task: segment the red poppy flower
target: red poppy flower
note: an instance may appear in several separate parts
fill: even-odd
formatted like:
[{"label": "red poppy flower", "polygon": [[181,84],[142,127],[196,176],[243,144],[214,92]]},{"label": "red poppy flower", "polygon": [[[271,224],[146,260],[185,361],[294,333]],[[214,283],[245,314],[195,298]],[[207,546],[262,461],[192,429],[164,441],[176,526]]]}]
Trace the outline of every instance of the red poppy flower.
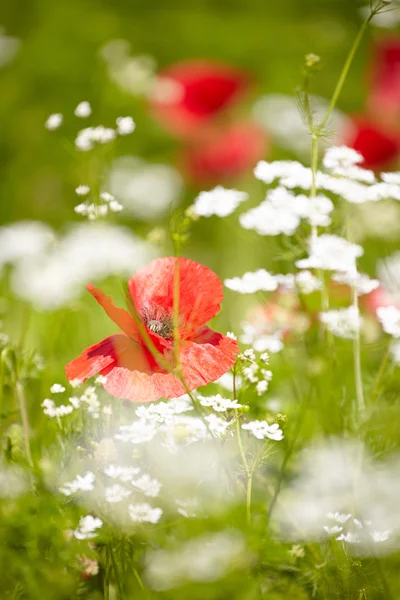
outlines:
[{"label": "red poppy flower", "polygon": [[375,45],[369,83],[370,91],[368,103],[372,114],[377,115],[385,122],[400,125],[400,37],[391,37],[381,40]]},{"label": "red poppy flower", "polygon": [[175,269],[179,271],[179,355],[181,374],[190,391],[217,379],[230,369],[234,363],[238,350],[236,341],[210,329],[206,324],[218,311],[223,298],[222,283],[216,274],[205,266],[187,259],[169,257],[155,260],[139,270],[129,281],[129,292],[136,311],[149,338],[159,354],[153,356],[141,334],[136,320],[127,310],[116,307],[110,298],[91,284],[87,286],[89,291],[104,309],[108,316],[118,325],[122,332],[113,335],[86,349],[81,356],[66,365],[67,379],[83,381],[99,373],[106,376],[105,388],[112,396],[138,402],[147,402],[165,398],[179,397],[187,391],[179,377],[174,348],[173,315],[173,297]]},{"label": "red poppy flower", "polygon": [[346,138],[346,144],[359,152],[364,158],[363,167],[373,169],[382,168],[389,165],[399,156],[400,146],[400,139],[399,134],[395,135],[376,122],[369,120],[365,117],[354,117],[351,130]]},{"label": "red poppy flower", "polygon": [[193,133],[233,104],[239,99],[249,86],[249,79],[247,75],[238,70],[228,66],[210,61],[186,61],[170,66],[159,74],[159,84],[156,88],[151,106],[154,116],[170,131],[178,135],[185,135]]},{"label": "red poppy flower", "polygon": [[265,156],[267,142],[265,134],[254,123],[241,123],[225,129],[215,131],[202,141],[185,149],[182,158],[184,169],[192,181],[200,185],[209,185],[236,178],[241,176],[255,166],[258,161]]}]

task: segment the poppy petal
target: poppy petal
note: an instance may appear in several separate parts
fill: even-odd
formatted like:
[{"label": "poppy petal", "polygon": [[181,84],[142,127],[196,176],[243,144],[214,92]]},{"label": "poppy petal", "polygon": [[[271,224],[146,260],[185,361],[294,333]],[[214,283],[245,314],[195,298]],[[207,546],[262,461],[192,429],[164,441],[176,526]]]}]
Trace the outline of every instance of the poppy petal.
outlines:
[{"label": "poppy petal", "polygon": [[222,283],[216,274],[208,268],[194,261],[183,258],[166,257],[154,260],[148,265],[138,270],[129,282],[129,290],[139,315],[153,311],[163,310],[171,319],[173,314],[174,276],[175,268],[179,268],[179,300],[180,332],[181,338],[186,339],[211,319],[219,310],[223,295]]},{"label": "poppy petal", "polygon": [[97,288],[92,284],[87,284],[87,289],[96,300],[103,308],[112,321],[128,336],[132,338],[138,338],[138,333],[137,326],[133,317],[124,309],[115,306],[113,300],[101,290]]},{"label": "poppy petal", "polygon": [[[218,379],[234,365],[239,350],[237,342],[233,339],[216,332],[205,326],[194,339],[185,341],[181,350],[180,358],[183,378],[188,389],[192,390]],[[153,376],[160,396],[167,398],[177,397],[187,392],[186,388],[178,378],[172,373],[168,374],[158,373]]]},{"label": "poppy petal", "polygon": [[154,117],[167,129],[178,136],[187,136],[202,133],[205,124],[233,105],[243,94],[248,88],[250,83],[248,75],[236,69],[226,65],[209,61],[186,61],[169,66],[163,70],[158,77],[159,85],[156,89],[156,95],[152,100],[151,107]]},{"label": "poppy petal", "polygon": [[107,375],[107,380],[103,387],[114,396],[136,402],[151,402],[163,398],[172,398],[181,396],[187,392],[187,388],[191,390],[204,385],[219,378],[233,366],[239,349],[236,341],[212,330],[205,326],[194,339],[184,342],[181,352],[181,363],[183,377],[186,385],[185,386],[175,373],[151,373],[141,372],[132,367],[120,364],[112,367]]},{"label": "poppy petal", "polygon": [[65,368],[67,379],[71,381],[76,379],[82,382],[98,373],[102,373],[111,366],[115,365],[118,360],[125,352],[133,347],[138,345],[123,334],[117,334],[108,337],[101,341],[85,349],[81,356],[68,363]]}]

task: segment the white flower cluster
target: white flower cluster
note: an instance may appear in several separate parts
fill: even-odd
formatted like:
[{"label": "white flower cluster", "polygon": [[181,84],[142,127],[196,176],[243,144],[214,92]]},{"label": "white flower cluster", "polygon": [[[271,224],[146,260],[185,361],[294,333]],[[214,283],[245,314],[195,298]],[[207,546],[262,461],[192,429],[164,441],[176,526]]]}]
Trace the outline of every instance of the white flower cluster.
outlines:
[{"label": "white flower cluster", "polygon": [[63,121],[63,115],[60,113],[55,113],[50,115],[47,119],[45,123],[45,127],[50,131],[54,131],[60,127]]},{"label": "white flower cluster", "polygon": [[199,398],[201,406],[209,407],[213,408],[216,412],[226,412],[227,410],[238,409],[243,406],[236,401],[238,400],[233,400],[221,397],[221,394],[211,396],[204,396],[198,395],[198,400]]},{"label": "white flower cluster", "polygon": [[379,320],[382,325],[384,331],[395,338],[400,338],[400,311],[397,307],[393,306],[382,306],[377,309],[377,315]]},{"label": "white flower cluster", "polygon": [[328,234],[323,234],[320,236],[312,236],[309,241],[309,256],[296,262],[297,268],[312,268],[342,272],[355,272],[356,258],[360,257],[363,253],[363,249],[360,245],[354,244],[339,236]]},{"label": "white flower cluster", "polygon": [[81,101],[76,107],[74,111],[75,116],[79,117],[80,118],[86,118],[90,116],[92,112],[91,104],[87,101]]},{"label": "white flower cluster", "polygon": [[116,138],[117,134],[122,135],[126,135],[132,133],[135,128],[135,123],[131,117],[120,117],[116,119],[117,129],[106,127],[100,125],[93,127],[88,127],[81,130],[78,133],[75,140],[75,146],[77,150],[86,152],[91,150],[98,144],[102,145],[111,142]]},{"label": "white flower cluster", "polygon": [[97,536],[97,529],[101,528],[103,524],[103,521],[90,515],[85,516],[87,517],[81,517],[78,527],[72,534],[79,540],[91,539]]},{"label": "white flower cluster", "polygon": [[324,195],[319,195],[313,198],[310,198],[302,194],[296,195],[282,186],[276,188],[267,192],[266,199],[258,206],[252,209],[240,216],[240,222],[243,228],[254,230],[261,235],[273,236],[281,234],[290,235],[294,234],[300,223],[301,219],[306,219],[312,226],[327,226],[331,223],[330,214],[334,207],[332,201]]},{"label": "white flower cluster", "polygon": [[88,471],[84,476],[78,475],[73,481],[64,483],[64,485],[58,489],[59,491],[66,496],[70,496],[78,492],[85,492],[94,490],[95,477],[94,472]]},{"label": "white flower cluster", "polygon": [[121,502],[124,498],[128,497],[132,492],[132,491],[119,484],[115,484],[105,488],[105,501],[109,503],[117,503]]},{"label": "white flower cluster", "polygon": [[159,163],[149,163],[138,157],[129,155],[118,157],[114,160],[106,177],[105,184],[112,194],[121,200],[125,209],[141,220],[146,221],[155,221],[165,216],[170,207],[175,207],[183,190],[183,181],[179,171],[170,165]]},{"label": "white flower cluster", "polygon": [[233,291],[243,294],[251,294],[260,291],[275,291],[280,285],[283,291],[292,291],[298,288],[301,293],[305,294],[309,294],[321,288],[321,282],[309,271],[305,271],[295,274],[288,274],[284,275],[280,274],[273,275],[264,269],[260,269],[254,272],[247,272],[241,277],[236,277],[224,280],[224,285]]},{"label": "white flower cluster", "polygon": [[130,276],[134,270],[145,264],[154,257],[154,248],[148,243],[143,241],[126,228],[103,222],[95,222],[76,224],[57,240],[53,231],[42,223],[28,222],[21,222],[0,228],[0,267],[7,263],[14,263],[15,267],[11,274],[11,285],[17,296],[43,310],[52,310],[68,304],[79,296],[88,281],[94,282],[115,274]]},{"label": "white flower cluster", "polygon": [[46,398],[41,404],[44,410],[43,409],[44,414],[45,414],[51,418],[57,418],[68,415],[73,411],[74,407],[70,405],[62,405],[56,406],[53,400]]},{"label": "white flower cluster", "polygon": [[274,354],[279,352],[284,348],[282,339],[283,335],[283,331],[279,329],[273,332],[266,332],[264,324],[261,322],[258,323],[242,322],[241,325],[243,333],[240,337],[240,341],[245,344],[250,345],[258,352],[270,352]]},{"label": "white flower cluster", "polygon": [[150,583],[151,588],[160,591],[178,587],[189,581],[210,583],[217,580],[231,572],[233,568],[240,568],[247,564],[249,559],[242,534],[235,530],[227,530],[211,533],[207,533],[189,540],[179,545],[175,544],[173,548],[149,551],[146,556],[146,578]]},{"label": "white flower cluster", "polygon": [[[107,192],[100,193],[100,198],[98,202],[90,201],[88,200],[74,207],[74,211],[78,214],[88,217],[89,220],[95,220],[106,216],[110,210],[110,212],[119,212],[124,208],[112,195]],[[78,195],[82,195],[82,188],[86,188],[88,193],[90,189],[85,186],[79,186],[76,191],[77,191]]]},{"label": "white flower cluster", "polygon": [[242,425],[242,429],[249,431],[259,440],[269,439],[275,441],[281,441],[283,438],[283,432],[277,423],[270,425],[265,421],[254,420],[249,422]]},{"label": "white flower cluster", "polygon": [[370,520],[363,522],[361,520],[354,517],[349,513],[329,512],[326,517],[334,522],[334,525],[327,525],[323,526],[323,530],[330,536],[335,536],[336,540],[349,544],[360,544],[363,537],[371,538],[371,541],[375,543],[382,543],[388,540],[393,530],[375,531],[372,527],[372,523]]},{"label": "white flower cluster", "polygon": [[335,336],[347,339],[354,339],[360,330],[362,319],[358,309],[355,305],[350,307],[336,310],[332,310],[325,312],[319,314],[320,321],[326,325],[328,330]]},{"label": "white flower cluster", "polygon": [[[354,157],[352,149],[342,147],[327,150],[328,164],[334,165],[335,174],[318,171],[316,178],[317,189],[327,191],[353,204],[359,204],[367,202],[375,202],[390,198],[400,201],[400,186],[396,177],[387,179],[387,174],[382,174],[382,181],[377,182],[372,172],[361,168],[350,162]],[[289,190],[297,188],[310,191],[312,184],[312,173],[310,168],[304,167],[301,163],[294,161],[275,161],[271,163],[260,161],[254,171],[255,177],[268,185],[278,180],[280,185]],[[333,152],[329,159],[329,152]]]},{"label": "white flower cluster", "polygon": [[151,507],[148,503],[140,503],[135,505],[131,504],[128,507],[130,517],[133,522],[138,523],[150,523],[155,524],[159,521],[161,517],[163,512],[161,508],[155,508]]},{"label": "white flower cluster", "polygon": [[333,274],[332,279],[333,280],[339,283],[346,284],[354,290],[358,296],[368,294],[373,290],[378,288],[380,284],[379,280],[370,278],[365,274],[358,273],[357,271],[350,271],[346,272]]},{"label": "white flower cluster", "polygon": [[209,217],[213,215],[221,217],[225,217],[233,213],[240,204],[248,199],[248,194],[234,189],[226,189],[222,186],[218,186],[209,191],[202,191],[196,198],[193,205],[193,214],[199,217]]},{"label": "white flower cluster", "polygon": [[131,482],[136,475],[140,472],[140,468],[136,467],[118,466],[110,464],[104,469],[104,474],[113,479],[118,479],[124,483]]}]

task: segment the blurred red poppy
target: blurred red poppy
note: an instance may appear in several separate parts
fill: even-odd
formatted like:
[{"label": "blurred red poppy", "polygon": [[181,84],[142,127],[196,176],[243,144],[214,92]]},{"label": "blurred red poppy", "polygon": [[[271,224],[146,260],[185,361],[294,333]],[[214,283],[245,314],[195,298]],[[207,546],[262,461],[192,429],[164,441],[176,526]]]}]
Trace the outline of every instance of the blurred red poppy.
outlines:
[{"label": "blurred red poppy", "polygon": [[179,397],[187,391],[179,376],[174,345],[173,314],[175,269],[178,269],[179,297],[179,351],[180,371],[187,387],[191,390],[217,379],[230,369],[234,363],[238,350],[236,341],[210,329],[206,324],[218,311],[223,298],[222,283],[216,274],[205,266],[187,259],[169,257],[155,260],[138,271],[129,281],[129,292],[136,311],[153,345],[159,354],[155,357],[150,351],[134,317],[124,309],[116,307],[111,299],[100,290],[89,284],[87,289],[101,305],[109,317],[119,326],[123,333],[114,334],[85,350],[81,356],[66,365],[66,373],[69,380],[83,381],[99,373],[106,376],[105,388],[112,396],[137,402],[147,402],[165,398]]},{"label": "blurred red poppy", "polygon": [[369,93],[368,104],[371,114],[378,116],[384,123],[400,126],[400,37],[388,37],[380,40],[375,44],[370,72],[369,83]]},{"label": "blurred red poppy", "polygon": [[200,185],[219,183],[239,177],[255,166],[258,161],[265,156],[267,141],[265,134],[260,128],[251,122],[236,124],[224,129],[217,129],[206,138],[198,143],[187,147],[182,153],[182,161],[184,170],[191,181]]},{"label": "blurred red poppy", "polygon": [[179,63],[169,66],[160,73],[151,103],[152,112],[156,119],[169,131],[179,136],[186,136],[195,133],[203,133],[201,128],[239,100],[239,99],[248,88],[250,83],[248,75],[238,70],[226,65],[210,61],[193,60]]},{"label": "blurred red poppy", "polygon": [[369,119],[364,116],[358,116],[353,119],[352,126],[345,139],[345,143],[359,152],[365,158],[362,167],[367,168],[374,169],[386,167],[395,162],[399,155],[400,149],[400,137],[399,133],[393,133],[377,122]]}]

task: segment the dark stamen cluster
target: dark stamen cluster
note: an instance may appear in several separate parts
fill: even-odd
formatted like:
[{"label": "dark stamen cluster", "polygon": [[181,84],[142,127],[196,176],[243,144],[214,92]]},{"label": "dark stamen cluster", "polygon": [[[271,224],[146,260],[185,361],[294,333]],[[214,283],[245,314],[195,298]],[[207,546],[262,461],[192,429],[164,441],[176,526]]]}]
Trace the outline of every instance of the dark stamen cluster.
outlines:
[{"label": "dark stamen cluster", "polygon": [[154,308],[156,309],[143,309],[141,313],[141,319],[148,329],[153,332],[157,334],[165,339],[171,339],[173,336],[173,322],[171,316],[163,309]]}]

